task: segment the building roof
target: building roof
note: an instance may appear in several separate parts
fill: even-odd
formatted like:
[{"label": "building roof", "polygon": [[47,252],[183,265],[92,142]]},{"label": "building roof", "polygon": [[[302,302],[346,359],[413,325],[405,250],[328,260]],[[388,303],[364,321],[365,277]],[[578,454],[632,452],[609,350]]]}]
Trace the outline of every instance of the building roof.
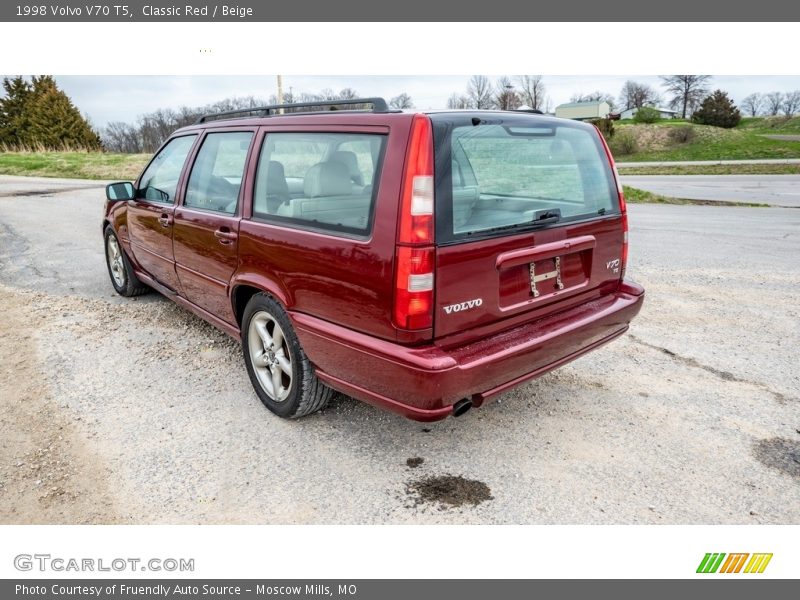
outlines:
[{"label": "building roof", "polygon": [[608,104],[607,101],[602,100],[600,101],[594,101],[574,102],[566,103],[558,105],[556,108],[586,107],[593,106],[598,106],[603,103]]}]

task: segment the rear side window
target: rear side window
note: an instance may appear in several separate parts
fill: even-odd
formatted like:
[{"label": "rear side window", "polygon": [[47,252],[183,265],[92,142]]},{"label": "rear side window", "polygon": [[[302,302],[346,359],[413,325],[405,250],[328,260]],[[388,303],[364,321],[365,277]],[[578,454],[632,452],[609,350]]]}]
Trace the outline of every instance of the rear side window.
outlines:
[{"label": "rear side window", "polygon": [[179,178],[190,150],[197,135],[188,135],[175,138],[168,142],[152,160],[141,177],[137,197],[145,200],[171,204],[174,200]]},{"label": "rear side window", "polygon": [[293,133],[270,133],[266,137],[260,153],[253,199],[253,213],[255,217],[284,224],[356,235],[367,235],[371,229],[374,200],[385,143],[385,135],[367,134],[297,132]]},{"label": "rear side window", "polygon": [[188,182],[184,206],[229,214],[235,213],[249,147],[253,136],[253,132],[223,132],[219,133],[209,133],[205,138],[195,160]]},{"label": "rear side window", "polygon": [[436,155],[437,240],[444,241],[513,233],[518,230],[540,226],[535,221],[545,218],[548,226],[618,212],[618,200],[612,172],[598,135],[593,129],[573,123],[523,117],[473,118],[458,116],[451,122],[434,120]]}]

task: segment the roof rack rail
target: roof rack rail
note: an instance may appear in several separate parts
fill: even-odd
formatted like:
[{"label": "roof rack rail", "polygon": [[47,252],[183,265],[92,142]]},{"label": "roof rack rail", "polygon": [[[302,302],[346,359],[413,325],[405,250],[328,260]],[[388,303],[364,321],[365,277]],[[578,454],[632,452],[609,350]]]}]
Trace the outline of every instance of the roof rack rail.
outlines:
[{"label": "roof rack rail", "polygon": [[370,97],[345,100],[332,100],[268,105],[207,114],[200,117],[194,124],[200,124],[212,120],[239,115],[243,118],[250,117],[268,117],[277,113],[283,116],[298,114],[307,114],[314,111],[308,111],[280,113],[281,109],[316,108],[370,104],[374,107],[367,112],[380,113],[391,112],[385,100],[380,97]]}]

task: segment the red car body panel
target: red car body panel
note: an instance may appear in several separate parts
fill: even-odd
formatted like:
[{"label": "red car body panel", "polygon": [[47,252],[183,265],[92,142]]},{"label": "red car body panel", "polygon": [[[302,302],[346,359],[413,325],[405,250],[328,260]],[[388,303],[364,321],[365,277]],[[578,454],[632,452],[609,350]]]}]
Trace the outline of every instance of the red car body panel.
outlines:
[{"label": "red car body panel", "polygon": [[[302,346],[322,382],[349,395],[420,421],[438,420],[452,414],[454,403],[466,398],[477,407],[506,390],[572,360],[624,333],[642,305],[644,289],[610,272],[606,264],[620,257],[623,240],[622,215],[614,214],[537,231],[435,247],[434,327],[416,331],[401,330],[393,323],[394,278],[401,190],[413,115],[403,113],[279,116],[235,122],[212,122],[183,129],[179,134],[198,134],[181,175],[173,206],[137,200],[107,203],[104,227],[110,223],[141,280],[231,335],[240,338],[241,295],[263,290],[284,305]],[[345,236],[265,221],[253,216],[252,201],[259,151],[266,136],[274,132],[323,132],[378,133],[387,136],[368,237]],[[236,213],[230,215],[186,207],[183,202],[188,175],[204,138],[211,131],[253,131]],[[564,288],[531,298],[529,264],[561,256]],[[480,295],[480,309],[444,315],[443,307]]]}]

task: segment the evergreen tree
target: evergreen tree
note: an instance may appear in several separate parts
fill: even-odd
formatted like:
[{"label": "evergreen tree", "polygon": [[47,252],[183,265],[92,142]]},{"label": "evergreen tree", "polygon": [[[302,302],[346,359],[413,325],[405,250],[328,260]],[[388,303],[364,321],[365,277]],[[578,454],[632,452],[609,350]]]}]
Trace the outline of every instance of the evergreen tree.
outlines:
[{"label": "evergreen tree", "polygon": [[6,97],[0,101],[0,141],[12,146],[25,147],[35,147],[42,146],[48,149],[61,149],[78,147],[90,150],[100,150],[102,146],[98,135],[65,93],[59,89],[53,76],[33,76],[29,84],[23,77],[5,78],[2,84],[6,91]]},{"label": "evergreen tree", "polygon": [[725,92],[717,89],[714,93],[704,99],[700,107],[692,116],[692,122],[726,128],[732,128],[736,126],[742,118],[739,110]]},{"label": "evergreen tree", "polygon": [[20,145],[23,136],[29,125],[29,116],[27,108],[32,95],[32,87],[21,75],[13,78],[4,78],[2,84],[5,91],[5,97],[0,100],[0,144],[12,146]]}]

